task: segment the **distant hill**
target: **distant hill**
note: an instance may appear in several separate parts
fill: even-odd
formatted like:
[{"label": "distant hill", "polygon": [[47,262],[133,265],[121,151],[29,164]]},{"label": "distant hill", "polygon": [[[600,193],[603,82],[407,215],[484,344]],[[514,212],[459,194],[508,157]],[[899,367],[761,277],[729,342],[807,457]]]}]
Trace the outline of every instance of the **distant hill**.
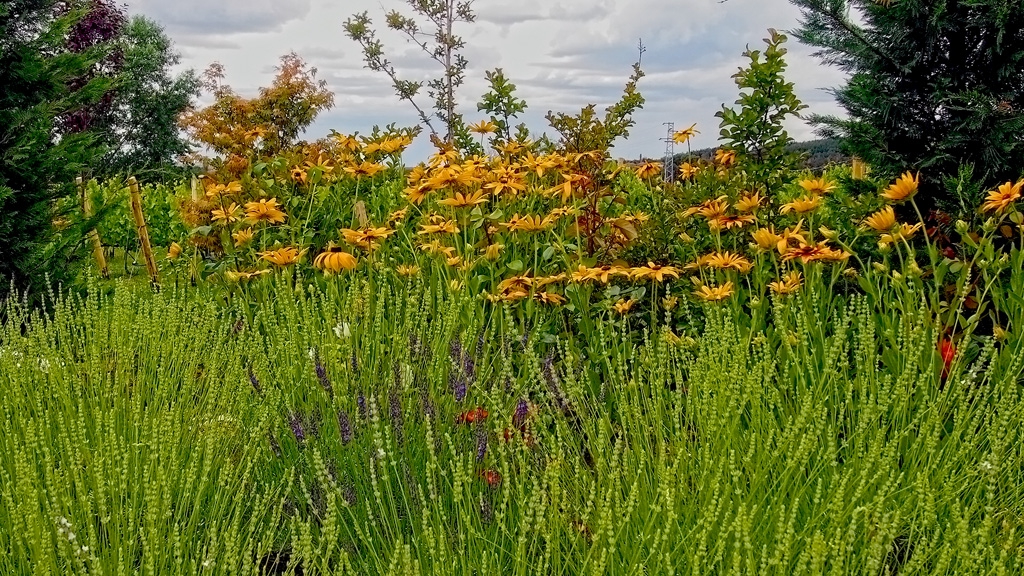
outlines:
[{"label": "distant hill", "polygon": [[[802,153],[805,157],[802,167],[816,171],[831,163],[848,163],[851,159],[840,151],[839,141],[835,139],[820,139],[801,142],[797,142],[790,145],[788,149],[795,152]],[[717,147],[693,150],[689,156],[709,161],[713,159]],[[675,156],[677,165],[687,157],[687,153],[680,153]]]}]

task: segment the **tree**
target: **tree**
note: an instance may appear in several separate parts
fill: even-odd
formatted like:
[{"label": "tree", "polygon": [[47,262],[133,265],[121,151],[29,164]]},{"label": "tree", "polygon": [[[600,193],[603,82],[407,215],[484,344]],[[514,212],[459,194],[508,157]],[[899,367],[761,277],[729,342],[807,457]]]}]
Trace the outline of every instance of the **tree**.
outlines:
[{"label": "tree", "polygon": [[102,162],[102,169],[109,173],[132,173],[138,175],[150,172],[167,173],[176,171],[175,160],[192,150],[190,144],[182,135],[178,119],[200,93],[200,79],[192,69],[174,76],[170,70],[180,62],[180,56],[173,48],[173,43],[158,24],[143,17],[137,16],[130,20],[116,43],[123,59],[112,101],[114,117],[104,131],[104,137],[110,149]]},{"label": "tree", "polygon": [[79,51],[68,50],[67,41],[87,11],[81,7],[69,10],[68,5],[50,0],[0,0],[0,246],[3,250],[0,266],[0,298],[5,295],[12,282],[17,289],[29,289],[38,295],[44,287],[47,275],[51,281],[65,281],[71,273],[65,263],[74,246],[54,245],[53,200],[72,192],[74,177],[101,153],[89,128],[60,132],[67,121],[101,101],[113,85],[109,78],[92,73],[110,53],[109,45],[92,44]]},{"label": "tree", "polygon": [[828,64],[837,66],[851,74],[847,83],[833,91],[838,102],[847,112],[848,118],[813,116],[823,136],[843,138],[844,151],[866,159],[878,175],[891,177],[906,169],[921,170],[922,190],[931,190],[931,203],[945,204],[940,183],[944,177],[956,177],[961,165],[973,165],[973,175],[986,187],[1019,177],[1024,163],[1024,33],[1024,10],[1018,0],[791,0],[803,12],[801,26],[794,34],[801,41],[818,49],[816,55]]},{"label": "tree", "polygon": [[733,76],[741,92],[737,101],[738,109],[724,108],[715,115],[721,118],[720,134],[727,148],[736,152],[739,165],[743,166],[749,184],[754,191],[770,194],[791,179],[792,170],[799,164],[799,157],[788,148],[793,142],[782,123],[806,108],[795,95],[793,84],[784,79],[783,74],[786,68],[785,55],[787,51],[783,46],[788,37],[769,28],[769,37],[764,39],[766,46],[765,51],[747,49],[743,54],[749,61],[748,67],[742,68]]},{"label": "tree", "polygon": [[438,134],[430,118],[437,117],[445,127],[444,141],[463,149],[473,147],[474,141],[461,115],[457,110],[456,91],[464,82],[464,75],[468,62],[460,52],[465,46],[465,40],[452,32],[458,23],[471,23],[475,21],[471,0],[407,0],[414,14],[428,22],[429,31],[425,31],[414,17],[406,16],[392,9],[385,17],[388,28],[399,32],[416,45],[442,68],[442,75],[426,82],[429,97],[434,101],[434,114],[429,114],[417,103],[416,98],[425,83],[401,78],[391,62],[386,59],[382,43],[378,40],[367,12],[351,16],[344,25],[347,36],[361,45],[367,67],[374,71],[383,72],[391,79],[397,96],[413,105],[423,123],[435,138]]},{"label": "tree", "polygon": [[229,173],[239,174],[247,168],[254,157],[270,157],[287,150],[298,143],[298,138],[315,119],[320,112],[333,106],[334,97],[324,80],[316,80],[317,68],[307,68],[300,56],[293,53],[282,57],[277,76],[269,87],[261,88],[258,97],[246,98],[235,93],[231,87],[224,83],[224,68],[219,64],[212,64],[203,75],[203,86],[212,92],[216,101],[201,109],[190,108],[181,117],[180,124],[190,137],[220,156],[218,161]]}]

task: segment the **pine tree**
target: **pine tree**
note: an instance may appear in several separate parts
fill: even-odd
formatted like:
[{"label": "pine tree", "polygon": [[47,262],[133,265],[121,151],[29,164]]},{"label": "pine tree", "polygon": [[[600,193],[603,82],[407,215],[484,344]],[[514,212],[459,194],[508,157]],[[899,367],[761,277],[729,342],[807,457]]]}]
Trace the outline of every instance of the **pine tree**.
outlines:
[{"label": "pine tree", "polygon": [[1024,2],[1020,0],[790,0],[802,10],[801,27],[793,33],[800,41],[817,48],[816,57],[849,73],[847,84],[833,90],[838,103],[846,110],[848,118],[812,116],[822,136],[842,138],[844,151],[864,158],[878,175],[891,177],[907,169],[920,170],[925,203],[948,208],[956,202],[943,191],[942,180],[956,177],[961,166],[972,166],[974,179],[985,188],[1020,177],[1024,164]]},{"label": "pine tree", "polygon": [[0,299],[13,283],[19,289],[32,289],[35,296],[41,293],[47,277],[53,282],[64,280],[70,271],[67,265],[70,247],[55,244],[53,200],[73,192],[74,177],[102,153],[89,129],[68,130],[68,125],[82,119],[101,102],[113,86],[110,78],[93,73],[109,54],[109,47],[93,44],[78,51],[68,49],[68,39],[75,39],[76,24],[89,14],[83,2],[71,3],[48,0],[1,0],[0,5],[0,252]]}]

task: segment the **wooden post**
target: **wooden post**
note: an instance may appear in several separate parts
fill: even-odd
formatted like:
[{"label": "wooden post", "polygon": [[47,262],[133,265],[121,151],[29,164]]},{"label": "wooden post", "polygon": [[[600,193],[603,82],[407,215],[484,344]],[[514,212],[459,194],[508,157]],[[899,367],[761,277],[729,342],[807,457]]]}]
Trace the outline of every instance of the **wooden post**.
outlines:
[{"label": "wooden post", "polygon": [[[91,228],[87,235],[93,247],[93,254],[102,277],[109,280],[109,271],[106,260],[101,239],[96,228]],[[93,215],[91,200],[85,183],[83,177],[77,177],[76,181],[82,200],[83,214],[86,219],[90,219]]]},{"label": "wooden post", "polygon": [[865,179],[869,170],[868,165],[858,157],[854,156],[852,159],[852,176],[854,179],[861,180]]},{"label": "wooden post", "polygon": [[147,227],[144,218],[142,207],[140,188],[136,178],[133,176],[128,178],[128,183],[130,194],[130,202],[133,215],[137,229],[146,266],[150,276],[151,282],[154,286],[159,286],[159,272],[153,254]]}]

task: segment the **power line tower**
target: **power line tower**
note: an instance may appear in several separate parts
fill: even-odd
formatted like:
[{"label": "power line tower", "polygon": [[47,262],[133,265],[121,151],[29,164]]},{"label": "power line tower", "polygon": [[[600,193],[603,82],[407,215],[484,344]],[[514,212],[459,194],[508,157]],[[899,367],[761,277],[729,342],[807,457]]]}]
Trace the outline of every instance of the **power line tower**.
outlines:
[{"label": "power line tower", "polygon": [[674,122],[667,122],[663,124],[667,127],[667,136],[663,139],[665,142],[665,153],[663,161],[663,179],[666,183],[674,181],[675,171],[674,158],[675,160]]}]

